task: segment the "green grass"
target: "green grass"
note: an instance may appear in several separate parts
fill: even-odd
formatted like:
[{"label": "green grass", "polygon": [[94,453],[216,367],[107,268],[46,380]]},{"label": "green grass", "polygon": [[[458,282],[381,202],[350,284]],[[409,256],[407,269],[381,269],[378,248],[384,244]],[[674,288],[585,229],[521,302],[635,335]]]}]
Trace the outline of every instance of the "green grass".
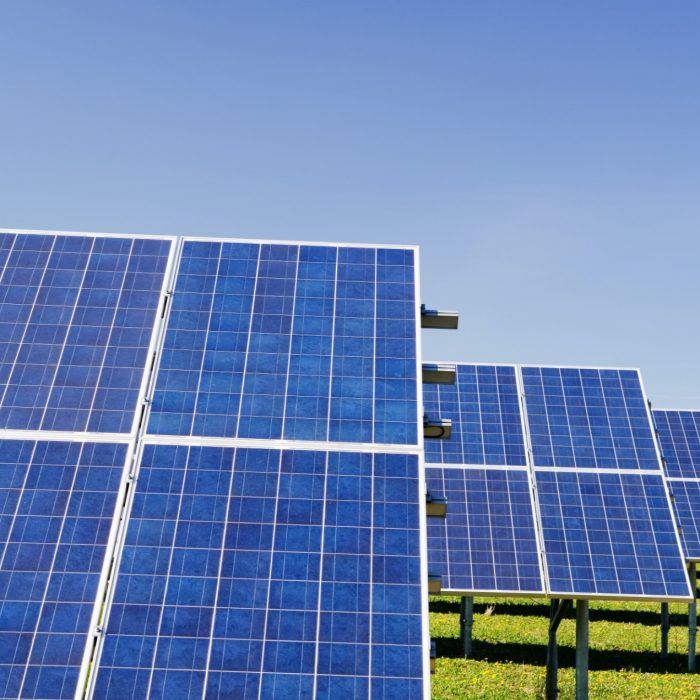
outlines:
[{"label": "green grass", "polygon": [[[436,674],[432,678],[432,700],[451,700],[463,698],[543,698],[549,606],[548,601],[524,599],[476,599],[473,632],[473,657],[463,660],[459,634],[459,598],[442,597],[431,599],[430,634],[437,644]],[[660,608],[659,604],[590,602],[590,623],[589,690],[591,698],[677,700],[700,698],[700,674],[687,674],[687,605],[670,605],[669,656],[664,660],[660,654]],[[557,635],[559,646],[559,699],[574,698],[575,623],[572,610],[562,622]]]}]

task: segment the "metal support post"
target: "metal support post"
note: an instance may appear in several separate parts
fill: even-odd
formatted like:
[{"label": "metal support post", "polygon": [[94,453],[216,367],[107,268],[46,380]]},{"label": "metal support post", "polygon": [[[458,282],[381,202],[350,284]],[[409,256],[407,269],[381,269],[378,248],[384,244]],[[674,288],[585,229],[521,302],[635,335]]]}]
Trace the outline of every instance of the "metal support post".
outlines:
[{"label": "metal support post", "polygon": [[556,638],[556,633],[559,625],[566,611],[570,607],[571,600],[560,600],[552,599],[550,606],[550,621],[548,633],[548,640],[546,666],[546,675],[545,690],[546,700],[556,700],[558,692],[558,685],[557,681],[558,673],[558,652]]},{"label": "metal support post", "polygon": [[697,624],[697,586],[696,563],[689,563],[689,576],[693,600],[688,606],[688,668],[689,672],[695,672],[696,668],[696,646]]},{"label": "metal support post", "polygon": [[576,607],[576,645],[575,696],[576,700],[588,700],[588,672],[589,650],[589,604],[587,600],[577,600]]},{"label": "metal support post", "polygon": [[661,603],[661,654],[663,658],[668,658],[668,635],[670,627],[670,623],[669,604],[664,602],[665,603]]},{"label": "metal support post", "polygon": [[474,606],[474,601],[473,597],[461,597],[460,624],[460,637],[463,647],[464,658],[470,658],[472,654],[472,637]]}]

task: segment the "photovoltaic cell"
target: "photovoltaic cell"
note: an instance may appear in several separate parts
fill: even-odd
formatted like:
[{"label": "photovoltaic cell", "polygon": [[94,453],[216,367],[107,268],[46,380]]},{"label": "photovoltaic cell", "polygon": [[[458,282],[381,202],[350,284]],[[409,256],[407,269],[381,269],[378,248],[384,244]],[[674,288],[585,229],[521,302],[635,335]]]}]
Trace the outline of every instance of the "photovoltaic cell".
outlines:
[{"label": "photovoltaic cell", "polygon": [[416,310],[413,250],[333,246],[233,243],[187,240],[182,253],[149,420],[149,434],[404,444],[417,445]]},{"label": "photovoltaic cell", "polygon": [[95,685],[94,697],[123,698],[205,696],[209,698],[308,697],[423,697],[423,661],[419,534],[419,468],[417,455],[264,450],[164,445],[145,446]]},{"label": "photovoltaic cell", "polygon": [[650,597],[688,597],[689,589],[686,573],[679,551],[675,528],[661,474],[653,475],[620,470],[616,472],[564,471],[535,471],[551,595],[566,594],[599,596]]},{"label": "photovoltaic cell", "polygon": [[0,429],[21,429],[126,433],[131,429],[163,283],[171,242],[163,239],[46,234],[0,233]]},{"label": "photovoltaic cell", "polygon": [[97,589],[127,450],[127,445],[92,443],[1,440],[0,445],[0,698],[73,698],[77,690],[76,686],[96,599]]},{"label": "photovoltaic cell", "polygon": [[665,470],[668,477],[673,478],[700,478],[700,412],[687,410],[682,411],[660,410],[652,411],[654,422],[658,431],[661,452],[665,461]]},{"label": "photovoltaic cell", "polygon": [[427,384],[423,386],[424,411],[428,417],[452,419],[452,434],[450,440],[428,440],[425,444],[425,458],[427,464],[518,465],[526,466],[525,447],[515,366],[502,366],[457,364],[455,385],[441,385]]},{"label": "photovoltaic cell", "polygon": [[535,529],[535,519],[527,469],[484,469],[449,467],[428,467],[425,472],[429,492],[444,495],[448,502],[447,518],[428,518],[428,550],[429,572],[441,576],[441,588],[446,593],[477,593],[500,592],[543,594],[545,590],[539,563],[539,550]]},{"label": "photovoltaic cell", "polygon": [[556,367],[521,367],[530,436],[535,466],[626,469],[660,469],[639,374],[637,370],[560,368]]}]

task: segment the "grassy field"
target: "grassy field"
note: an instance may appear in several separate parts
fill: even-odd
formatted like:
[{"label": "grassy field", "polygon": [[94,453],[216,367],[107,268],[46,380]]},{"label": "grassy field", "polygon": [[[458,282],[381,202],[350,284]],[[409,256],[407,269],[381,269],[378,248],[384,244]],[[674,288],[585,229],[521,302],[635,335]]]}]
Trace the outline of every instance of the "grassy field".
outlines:
[{"label": "grassy field", "polygon": [[[431,599],[430,610],[431,637],[437,642],[436,674],[432,677],[432,700],[450,700],[464,698],[543,698],[549,606],[548,601],[523,599],[476,599],[473,632],[473,658],[463,660],[459,634],[459,598],[442,597]],[[676,604],[670,606],[669,656],[664,660],[660,654],[660,606],[656,604],[590,602],[590,624],[589,689],[591,698],[680,700],[700,698],[700,674],[687,674],[687,605]],[[572,610],[559,626],[559,698],[574,698],[575,622]]]}]

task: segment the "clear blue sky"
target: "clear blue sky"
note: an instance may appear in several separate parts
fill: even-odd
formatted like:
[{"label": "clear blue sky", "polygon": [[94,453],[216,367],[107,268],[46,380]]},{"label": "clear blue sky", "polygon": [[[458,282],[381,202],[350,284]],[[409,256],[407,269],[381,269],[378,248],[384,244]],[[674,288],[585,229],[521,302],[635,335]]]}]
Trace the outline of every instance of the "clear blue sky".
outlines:
[{"label": "clear blue sky", "polygon": [[700,407],[700,1],[630,0],[431,2],[288,2],[5,2],[0,5],[2,48],[0,55],[0,226],[95,231],[224,235],[291,239],[421,244],[424,302],[461,311],[460,332],[424,332],[424,358],[641,367],[656,407]]}]

